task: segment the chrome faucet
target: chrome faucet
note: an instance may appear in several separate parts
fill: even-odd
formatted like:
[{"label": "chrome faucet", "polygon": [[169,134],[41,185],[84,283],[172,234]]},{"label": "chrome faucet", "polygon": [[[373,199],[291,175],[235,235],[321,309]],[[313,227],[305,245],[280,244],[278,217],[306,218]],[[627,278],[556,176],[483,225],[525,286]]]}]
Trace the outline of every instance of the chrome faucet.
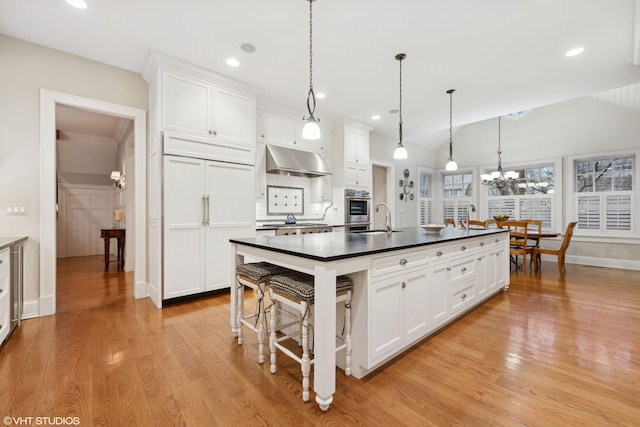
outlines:
[{"label": "chrome faucet", "polygon": [[467,220],[465,224],[465,231],[468,232],[469,230],[469,226],[470,212],[476,212],[476,208],[475,205],[471,204],[469,204],[467,208]]},{"label": "chrome faucet", "polygon": [[377,213],[378,211],[379,213],[379,207],[383,205],[386,209],[385,225],[387,233],[391,233],[392,229],[391,212],[387,204],[385,203],[378,203],[375,208]]}]

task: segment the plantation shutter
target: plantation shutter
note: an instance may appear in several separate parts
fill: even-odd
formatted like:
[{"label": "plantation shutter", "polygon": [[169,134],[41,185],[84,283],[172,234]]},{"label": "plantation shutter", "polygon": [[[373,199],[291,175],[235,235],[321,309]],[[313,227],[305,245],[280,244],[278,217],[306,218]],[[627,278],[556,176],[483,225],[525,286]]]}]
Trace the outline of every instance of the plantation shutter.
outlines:
[{"label": "plantation shutter", "polygon": [[420,225],[429,224],[433,224],[433,206],[434,202],[433,199],[427,198],[423,198],[420,200],[419,209],[420,209],[419,213]]},{"label": "plantation shutter", "polygon": [[577,197],[578,217],[578,228],[584,230],[599,230],[601,221],[600,204],[601,194],[591,195],[585,195],[582,193],[578,193]]},{"label": "plantation shutter", "polygon": [[516,218],[516,197],[506,197],[493,197],[488,199],[488,208],[487,215],[490,220],[497,215],[508,215],[512,219]]},{"label": "plantation shutter", "polygon": [[519,213],[518,218],[523,219],[536,219],[542,221],[542,230],[551,230],[552,208],[552,198],[548,196],[543,197],[523,197],[519,199]]},{"label": "plantation shutter", "polygon": [[631,194],[627,193],[621,194],[605,194],[605,226],[607,231],[612,230],[631,231],[631,223],[632,199]]},{"label": "plantation shutter", "polygon": [[454,219],[456,218],[455,213],[456,215],[455,208],[455,200],[453,199],[448,199],[443,201],[443,218],[446,219]]}]

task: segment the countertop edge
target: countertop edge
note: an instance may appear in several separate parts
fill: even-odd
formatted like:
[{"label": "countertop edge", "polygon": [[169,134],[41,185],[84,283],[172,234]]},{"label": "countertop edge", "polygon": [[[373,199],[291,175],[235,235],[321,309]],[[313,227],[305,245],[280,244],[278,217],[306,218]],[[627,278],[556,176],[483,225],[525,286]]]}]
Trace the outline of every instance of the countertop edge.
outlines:
[{"label": "countertop edge", "polygon": [[29,236],[0,236],[0,250],[2,250],[9,247],[23,242],[27,240]]}]

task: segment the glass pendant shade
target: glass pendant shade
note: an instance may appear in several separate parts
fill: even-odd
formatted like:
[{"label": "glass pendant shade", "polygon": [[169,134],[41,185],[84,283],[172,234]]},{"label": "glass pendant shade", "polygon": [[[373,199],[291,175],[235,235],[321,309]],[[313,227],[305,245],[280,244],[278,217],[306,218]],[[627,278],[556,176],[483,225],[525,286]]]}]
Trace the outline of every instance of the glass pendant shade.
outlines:
[{"label": "glass pendant shade", "polygon": [[314,117],[310,117],[307,121],[303,128],[302,133],[302,138],[309,140],[317,140],[321,138],[321,130]]},{"label": "glass pendant shade", "polygon": [[446,171],[456,171],[457,169],[457,164],[453,159],[449,159],[449,160],[446,165],[445,168]]},{"label": "glass pendant shade", "polygon": [[394,152],[393,157],[395,159],[405,159],[408,157],[408,153],[406,149],[402,144],[403,143],[399,143]]}]

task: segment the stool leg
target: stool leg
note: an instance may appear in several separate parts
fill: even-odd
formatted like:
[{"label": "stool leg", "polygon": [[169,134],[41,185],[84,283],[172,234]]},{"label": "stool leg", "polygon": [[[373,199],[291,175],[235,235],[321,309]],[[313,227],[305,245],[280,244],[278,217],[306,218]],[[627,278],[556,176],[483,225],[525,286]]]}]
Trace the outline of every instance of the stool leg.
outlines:
[{"label": "stool leg", "polygon": [[237,294],[237,326],[238,324],[237,333],[237,341],[238,345],[242,345],[243,341],[243,324],[242,320],[244,315],[244,285],[237,280],[238,285],[236,290]]},{"label": "stool leg", "polygon": [[264,343],[265,333],[264,322],[266,321],[265,317],[264,308],[264,283],[259,283],[258,286],[259,295],[257,320],[258,324],[257,328],[258,340],[258,360],[260,364],[264,363]]},{"label": "stool leg", "polygon": [[351,327],[351,291],[347,291],[347,300],[345,303],[345,341],[346,345],[345,354],[345,375],[350,377],[351,373],[351,354],[352,350]]},{"label": "stool leg", "polygon": [[304,402],[309,401],[309,383],[310,363],[308,339],[309,317],[310,312],[307,308],[307,304],[303,302],[302,307],[304,313],[302,325],[302,348],[303,352],[301,362],[301,368],[303,377],[302,384],[303,390],[302,397]]},{"label": "stool leg", "polygon": [[270,320],[270,337],[269,341],[270,353],[270,359],[271,365],[270,367],[271,373],[276,373],[276,345],[275,345],[277,337],[276,336],[277,314],[279,307],[279,302],[273,299],[273,295],[270,290],[271,299],[273,303],[271,307]]}]

